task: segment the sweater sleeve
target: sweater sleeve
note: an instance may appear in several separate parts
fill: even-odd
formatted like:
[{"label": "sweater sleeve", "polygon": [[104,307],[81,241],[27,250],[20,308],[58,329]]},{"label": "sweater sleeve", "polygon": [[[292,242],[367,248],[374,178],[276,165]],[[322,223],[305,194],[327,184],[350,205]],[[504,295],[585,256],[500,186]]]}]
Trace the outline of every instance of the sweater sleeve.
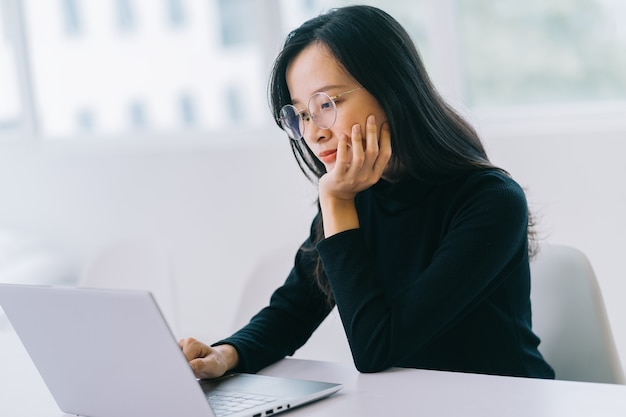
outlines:
[{"label": "sweater sleeve", "polygon": [[246,372],[255,372],[287,356],[291,355],[309,339],[314,330],[318,327],[334,306],[327,301],[327,296],[319,289],[312,275],[317,261],[317,253],[309,238],[297,252],[294,265],[284,284],[272,293],[269,304],[253,317],[248,324],[231,336],[214,344],[229,344],[235,347],[239,356],[239,362],[235,371]]},{"label": "sweater sleeve", "polygon": [[[522,189],[514,181],[490,180],[464,187],[456,199],[449,224],[428,266],[421,270],[408,270],[411,275],[402,285],[391,290],[381,284],[386,278],[376,275],[375,257],[370,252],[362,229],[349,230],[324,240],[317,246],[343,322],[356,366],[361,372],[376,372],[401,363],[408,357],[412,357],[452,326],[479,303],[522,262],[527,260],[527,205]],[[397,236],[396,239],[421,239],[416,231],[406,230],[406,236]]]}]

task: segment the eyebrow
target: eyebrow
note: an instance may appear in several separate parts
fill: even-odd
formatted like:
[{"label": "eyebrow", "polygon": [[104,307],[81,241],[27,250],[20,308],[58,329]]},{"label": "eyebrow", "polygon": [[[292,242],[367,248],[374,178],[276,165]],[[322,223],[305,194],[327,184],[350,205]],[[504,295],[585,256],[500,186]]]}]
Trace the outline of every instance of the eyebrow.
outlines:
[{"label": "eyebrow", "polygon": [[[328,94],[329,89],[330,90],[342,88],[347,88],[347,86],[343,84],[329,84],[331,85],[327,85],[315,90],[311,95],[315,94],[319,92],[323,92]],[[292,105],[301,104],[302,104],[298,99],[294,100],[292,97]],[[308,97],[307,100],[308,102]]]}]

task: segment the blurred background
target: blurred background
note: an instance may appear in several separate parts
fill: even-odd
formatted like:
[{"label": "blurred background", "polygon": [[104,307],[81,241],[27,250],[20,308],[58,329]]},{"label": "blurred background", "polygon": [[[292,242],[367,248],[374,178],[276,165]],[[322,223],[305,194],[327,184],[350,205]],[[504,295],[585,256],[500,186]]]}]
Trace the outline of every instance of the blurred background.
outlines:
[{"label": "blurred background", "polygon": [[[271,126],[266,97],[267,76],[274,57],[288,31],[319,12],[351,2],[321,0],[2,0],[0,15],[0,136],[32,135],[44,140],[68,139],[89,140],[93,136],[115,138],[122,133],[155,134],[202,132],[210,142],[217,132]],[[468,108],[479,121],[496,109],[499,117],[519,115],[523,112],[554,112],[560,118],[563,111],[590,110],[609,113],[626,98],[626,3],[618,0],[527,0],[522,3],[509,0],[413,0],[410,5],[400,0],[363,2],[382,6],[410,30],[439,89],[460,107]]]},{"label": "blurred background", "polygon": [[[180,334],[215,339],[229,332],[242,290],[270,249],[286,247],[290,254],[307,235],[316,191],[302,177],[288,149],[286,136],[276,127],[268,110],[267,81],[272,62],[287,33],[306,19],[352,2],[323,0],[0,0],[0,281],[76,283],[90,260],[109,244],[132,238],[157,243],[171,255]],[[408,28],[438,89],[479,131],[494,162],[506,168],[526,189],[543,241],[571,245],[584,250],[596,270],[622,359],[626,357],[626,266],[621,261],[626,251],[626,163],[626,2],[620,0],[434,0],[360,1],[383,8]],[[218,321],[208,324],[205,317],[217,317]]]}]

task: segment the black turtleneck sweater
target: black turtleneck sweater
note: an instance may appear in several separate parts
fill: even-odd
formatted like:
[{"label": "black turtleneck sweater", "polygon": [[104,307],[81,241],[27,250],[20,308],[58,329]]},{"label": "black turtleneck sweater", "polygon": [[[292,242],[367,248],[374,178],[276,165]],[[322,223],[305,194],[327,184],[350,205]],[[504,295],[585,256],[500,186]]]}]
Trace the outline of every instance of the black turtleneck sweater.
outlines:
[{"label": "black turtleneck sweater", "polygon": [[240,361],[236,370],[254,372],[294,352],[302,346],[333,307],[314,282],[313,271],[319,254],[334,295],[357,369],[363,372],[377,372],[395,366],[519,376],[554,378],[554,372],[537,350],[539,340],[531,330],[530,282],[527,233],[528,211],[524,193],[516,182],[496,170],[474,172],[443,184],[429,185],[408,177],[395,184],[382,180],[374,186],[358,194],[355,200],[361,228],[338,233],[312,246],[312,234],[297,253],[294,266],[284,285],[274,291],[269,306],[261,310],[244,328],[219,343],[232,344],[238,350]]}]

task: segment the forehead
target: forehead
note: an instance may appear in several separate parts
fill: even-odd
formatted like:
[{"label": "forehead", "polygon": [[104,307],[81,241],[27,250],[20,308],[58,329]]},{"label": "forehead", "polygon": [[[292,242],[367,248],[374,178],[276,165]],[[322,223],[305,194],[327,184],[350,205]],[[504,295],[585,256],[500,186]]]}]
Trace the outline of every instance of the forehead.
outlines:
[{"label": "forehead", "polygon": [[313,43],[301,51],[292,61],[287,67],[286,76],[286,80],[293,102],[304,102],[312,94],[319,91],[323,91],[332,87],[344,87],[351,84],[351,77],[343,67],[332,54],[325,45],[318,43]]}]

